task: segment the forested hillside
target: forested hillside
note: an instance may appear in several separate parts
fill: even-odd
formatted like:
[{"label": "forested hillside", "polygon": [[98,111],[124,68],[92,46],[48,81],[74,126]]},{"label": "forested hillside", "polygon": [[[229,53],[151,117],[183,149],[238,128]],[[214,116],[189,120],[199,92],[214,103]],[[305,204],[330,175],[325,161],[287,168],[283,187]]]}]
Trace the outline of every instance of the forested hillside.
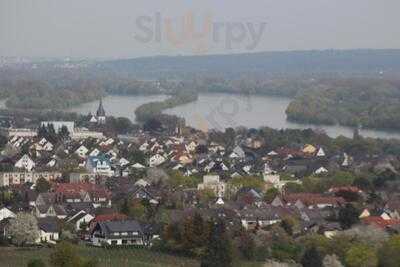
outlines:
[{"label": "forested hillside", "polygon": [[400,71],[400,50],[330,50],[318,51],[271,52],[265,52],[245,54],[218,55],[200,56],[153,57],[110,61],[97,64],[97,68],[110,71],[128,73],[149,77],[182,77],[201,74],[216,74],[231,78],[236,78],[238,74],[249,73],[280,74],[300,74],[343,73],[351,74],[354,73],[375,73],[383,71]]},{"label": "forested hillside", "polygon": [[385,128],[400,129],[400,83],[394,81],[374,80],[369,79],[357,80],[354,79],[350,80],[338,80],[327,83],[321,83],[319,87],[308,91],[295,98],[288,107],[286,111],[288,119],[299,122],[311,123],[334,124],[339,124],[351,126],[360,126],[370,128]]}]

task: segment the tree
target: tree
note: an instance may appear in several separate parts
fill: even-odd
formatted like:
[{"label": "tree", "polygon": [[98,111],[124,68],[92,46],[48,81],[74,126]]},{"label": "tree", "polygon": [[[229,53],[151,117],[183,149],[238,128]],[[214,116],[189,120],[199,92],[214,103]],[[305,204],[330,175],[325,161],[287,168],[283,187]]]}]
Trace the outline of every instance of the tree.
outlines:
[{"label": "tree", "polygon": [[28,244],[34,244],[39,237],[39,230],[36,219],[33,215],[26,213],[18,213],[15,218],[11,219],[10,222],[9,233],[11,237],[14,244],[21,246]]},{"label": "tree", "polygon": [[378,266],[378,259],[375,250],[368,246],[363,244],[358,244],[351,247],[346,254],[345,260],[346,262],[346,266],[351,267],[374,267]]},{"label": "tree", "polygon": [[120,211],[122,213],[128,216],[129,216],[130,212],[130,207],[128,201],[129,200],[125,198],[121,206]]},{"label": "tree", "polygon": [[27,267],[45,267],[46,265],[42,259],[33,259],[29,261],[27,265]]},{"label": "tree", "polygon": [[271,188],[267,190],[264,196],[264,200],[269,203],[271,203],[275,198],[275,197],[279,195],[279,190],[276,188]]},{"label": "tree", "polygon": [[216,222],[210,221],[210,227],[211,229],[206,250],[201,260],[201,267],[228,267],[232,266],[233,258],[233,253],[231,241],[226,230],[225,223],[221,220]]},{"label": "tree", "polygon": [[58,133],[61,138],[61,139],[65,140],[63,139],[68,139],[70,136],[70,134],[68,129],[64,124],[59,131],[59,133]]},{"label": "tree", "polygon": [[252,236],[247,232],[243,232],[240,236],[239,238],[239,242],[238,247],[243,256],[248,260],[253,260],[255,256],[256,245],[254,240]]},{"label": "tree", "polygon": [[303,267],[322,267],[322,258],[319,252],[315,247],[311,247],[311,248],[306,250],[301,260]]},{"label": "tree", "polygon": [[51,187],[50,183],[42,177],[37,180],[35,189],[37,193],[44,193],[49,191]]},{"label": "tree", "polygon": [[51,264],[55,267],[74,267],[81,266],[82,262],[82,260],[79,256],[79,255],[75,246],[70,243],[64,241],[56,245],[54,252],[50,255],[50,260]]},{"label": "tree", "polygon": [[398,267],[400,262],[400,235],[395,235],[390,238],[390,240],[385,243],[379,251],[378,253],[379,259],[379,264],[380,266],[391,267]]},{"label": "tree", "polygon": [[346,204],[344,208],[343,206],[339,211],[339,221],[342,227],[346,229],[350,228],[352,225],[357,223],[358,221],[359,223],[359,213],[357,209],[351,204]]}]

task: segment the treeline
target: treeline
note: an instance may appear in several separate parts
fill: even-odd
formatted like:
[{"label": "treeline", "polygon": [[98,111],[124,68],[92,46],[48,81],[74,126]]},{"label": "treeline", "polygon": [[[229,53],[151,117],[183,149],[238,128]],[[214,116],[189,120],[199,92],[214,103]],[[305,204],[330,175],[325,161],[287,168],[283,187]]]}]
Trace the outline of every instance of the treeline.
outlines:
[{"label": "treeline", "polygon": [[367,73],[371,74],[383,71],[400,71],[400,50],[310,50],[312,51],[265,52],[222,55],[192,56],[180,56],[170,57],[164,56],[110,61],[97,64],[96,68],[110,71],[128,73],[145,77],[154,77],[181,78],[184,76],[193,76],[219,73],[225,77],[231,79],[245,73],[278,74],[293,74],[306,73],[315,75],[317,74],[336,73],[341,75],[345,73]]},{"label": "treeline", "polygon": [[298,122],[320,124],[337,124],[356,127],[360,126],[368,128],[377,128],[400,129],[400,118],[398,115],[400,111],[400,87],[398,82],[379,80],[363,79],[337,80],[326,83],[321,83],[318,89],[309,90],[298,96],[291,102],[286,111],[287,119]]},{"label": "treeline", "polygon": [[163,101],[146,103],[142,105],[135,110],[136,120],[140,122],[145,122],[149,120],[157,117],[161,115],[164,110],[171,108],[188,103],[192,102],[197,100],[198,96],[195,92],[189,91],[181,92]]},{"label": "treeline", "polygon": [[0,99],[7,99],[6,106],[13,109],[64,109],[76,105],[98,99],[103,95],[108,94],[135,95],[136,94],[158,94],[171,93],[175,92],[178,85],[177,83],[152,81],[140,81],[134,78],[128,78],[118,74],[101,72],[93,70],[75,70],[53,69],[27,70],[6,70],[0,71]]}]

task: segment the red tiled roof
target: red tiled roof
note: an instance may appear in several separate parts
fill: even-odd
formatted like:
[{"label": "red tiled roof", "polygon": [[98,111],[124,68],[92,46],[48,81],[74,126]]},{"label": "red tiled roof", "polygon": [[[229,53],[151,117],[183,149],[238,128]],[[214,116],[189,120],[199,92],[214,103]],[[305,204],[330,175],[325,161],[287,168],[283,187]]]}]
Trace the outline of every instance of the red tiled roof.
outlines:
[{"label": "red tiled roof", "polygon": [[108,221],[123,220],[127,220],[128,218],[129,217],[124,214],[118,213],[114,213],[110,214],[98,215],[93,219],[93,222],[101,222]]},{"label": "red tiled roof", "polygon": [[329,192],[336,193],[343,191],[351,192],[356,193],[362,193],[362,190],[357,187],[353,186],[345,186],[341,187],[333,187],[329,189]]},{"label": "red tiled roof", "polygon": [[55,185],[55,193],[60,194],[66,197],[78,197],[80,196],[82,192],[88,192],[91,196],[96,197],[109,197],[110,193],[105,187],[94,184],[88,183],[60,183]]},{"label": "red tiled roof", "polygon": [[364,224],[373,225],[381,228],[385,228],[389,226],[398,225],[400,224],[400,220],[394,219],[386,220],[379,216],[372,216],[364,218],[363,217],[362,221]]},{"label": "red tiled roof", "polygon": [[304,204],[308,206],[313,205],[323,204],[327,204],[336,205],[344,203],[346,201],[341,197],[336,197],[324,196],[320,194],[306,193],[298,193],[294,194],[288,194],[284,196],[284,200],[289,203],[294,203],[299,200]]}]

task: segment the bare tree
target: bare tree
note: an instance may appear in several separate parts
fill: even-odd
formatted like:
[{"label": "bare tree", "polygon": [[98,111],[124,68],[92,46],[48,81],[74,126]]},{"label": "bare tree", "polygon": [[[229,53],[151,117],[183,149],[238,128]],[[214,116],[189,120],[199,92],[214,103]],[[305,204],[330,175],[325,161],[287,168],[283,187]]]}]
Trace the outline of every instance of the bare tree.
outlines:
[{"label": "bare tree", "polygon": [[10,235],[13,243],[19,246],[22,246],[26,244],[33,244],[38,239],[39,235],[39,230],[36,218],[32,215],[28,213],[18,213],[15,218],[10,220],[10,225],[8,229]]}]

